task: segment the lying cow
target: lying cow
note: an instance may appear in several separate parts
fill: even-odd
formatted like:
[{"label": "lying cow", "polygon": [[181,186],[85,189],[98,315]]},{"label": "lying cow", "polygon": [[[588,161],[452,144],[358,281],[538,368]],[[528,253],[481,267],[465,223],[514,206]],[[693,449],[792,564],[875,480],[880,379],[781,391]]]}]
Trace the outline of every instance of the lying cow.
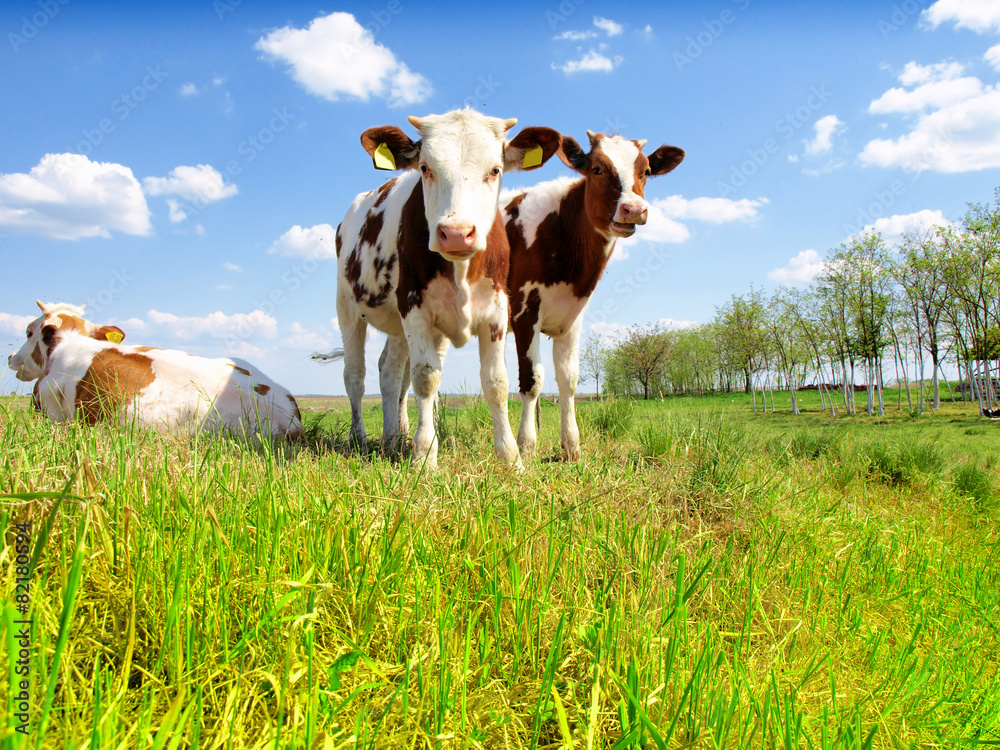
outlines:
[{"label": "lying cow", "polygon": [[587,132],[592,150],[585,153],[574,139],[563,136],[559,157],[584,177],[549,181],[505,197],[504,219],[511,250],[509,280],[512,331],[515,338],[522,411],[517,443],[524,459],[534,452],[537,440],[533,414],[542,387],[543,373],[540,355],[540,338],[543,333],[553,338],[553,354],[561,411],[561,443],[568,459],[576,461],[580,457],[579,434],[573,405],[579,370],[579,349],[583,312],[607,264],[618,237],[630,237],[647,219],[648,205],[643,196],[646,178],[671,172],[684,158],[684,150],[664,145],[647,157],[641,152],[646,142]]},{"label": "lying cow", "polygon": [[394,125],[365,130],[361,140],[377,168],[406,171],[376,190],[358,195],[336,232],[336,250],[338,258],[337,311],[343,341],[345,386],[351,403],[351,440],[363,445],[366,438],[361,409],[365,375],[364,343],[368,324],[389,335],[379,363],[383,413],[383,440],[389,444],[401,442],[407,435],[406,396],[411,379],[419,411],[412,456],[434,467],[438,450],[432,414],[442,375],[443,360],[450,344],[460,348],[473,336],[478,336],[483,393],[492,413],[495,450],[502,460],[521,464],[507,416],[508,380],[503,349],[508,325],[507,281],[509,258],[508,240],[498,211],[501,176],[505,171],[538,168],[559,149],[560,133],[547,128],[527,127],[509,142],[504,137],[517,120],[504,120],[465,110],[408,120],[422,137],[416,143]]},{"label": "lying cow", "polygon": [[21,381],[35,381],[33,401],[53,422],[66,422],[78,418],[87,423],[108,422],[191,432],[228,430],[240,435],[263,434],[294,437],[301,432],[300,412],[293,396],[250,364],[240,360],[203,358],[172,350],[120,344],[126,334],[117,326],[98,326],[83,319],[83,308],[71,305],[37,303],[43,315],[27,326],[27,341],[18,352],[9,357],[9,366]]}]

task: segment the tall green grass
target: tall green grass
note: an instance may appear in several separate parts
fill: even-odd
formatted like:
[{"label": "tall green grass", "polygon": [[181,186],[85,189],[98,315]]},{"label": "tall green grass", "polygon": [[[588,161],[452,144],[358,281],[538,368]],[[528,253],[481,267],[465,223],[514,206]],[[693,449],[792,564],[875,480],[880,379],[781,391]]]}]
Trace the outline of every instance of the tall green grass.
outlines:
[{"label": "tall green grass", "polygon": [[[864,421],[782,423],[780,415],[751,417],[727,402],[708,409],[688,403],[580,403],[585,458],[578,464],[536,462],[518,475],[491,459],[492,429],[478,404],[441,411],[451,441],[442,443],[440,472],[347,451],[336,429],[347,413],[307,414],[309,440],[290,446],[206,438],[190,442],[138,431],[51,425],[39,416],[8,405],[1,417],[2,523],[30,520],[40,552],[33,576],[32,733],[26,742],[13,732],[11,679],[0,684],[6,747],[497,748],[866,748],[983,746],[1000,741],[1000,637],[996,628],[1000,572],[993,469],[969,455],[965,420],[880,426]],[[543,409],[540,456],[558,452],[558,409]],[[0,670],[13,674],[12,609],[7,606],[0,628]],[[0,549],[0,588],[9,598],[15,576],[9,535]]]}]

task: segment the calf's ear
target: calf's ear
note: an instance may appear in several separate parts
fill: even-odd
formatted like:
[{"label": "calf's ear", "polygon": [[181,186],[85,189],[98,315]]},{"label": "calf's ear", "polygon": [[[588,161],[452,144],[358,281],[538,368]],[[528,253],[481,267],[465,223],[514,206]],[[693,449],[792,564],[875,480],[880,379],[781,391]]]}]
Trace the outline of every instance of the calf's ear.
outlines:
[{"label": "calf's ear", "polygon": [[504,171],[534,170],[540,167],[552,157],[559,149],[561,141],[561,135],[551,128],[531,126],[524,129],[504,145]]},{"label": "calf's ear", "polygon": [[402,130],[394,126],[383,126],[367,129],[361,136],[361,144],[372,158],[375,169],[392,171],[413,168],[416,164],[419,157],[420,146],[419,142],[414,143]]},{"label": "calf's ear", "polygon": [[561,147],[559,151],[559,157],[569,167],[582,174],[586,174],[590,160],[590,154],[584,152],[575,139],[568,136],[563,136]]},{"label": "calf's ear", "polygon": [[681,149],[676,147],[664,145],[648,156],[650,169],[652,175],[660,175],[668,173],[678,166],[685,157],[685,152]]},{"label": "calf's ear", "polygon": [[92,333],[91,337],[102,342],[107,341],[116,344],[121,343],[125,336],[124,332],[116,326],[101,326]]}]

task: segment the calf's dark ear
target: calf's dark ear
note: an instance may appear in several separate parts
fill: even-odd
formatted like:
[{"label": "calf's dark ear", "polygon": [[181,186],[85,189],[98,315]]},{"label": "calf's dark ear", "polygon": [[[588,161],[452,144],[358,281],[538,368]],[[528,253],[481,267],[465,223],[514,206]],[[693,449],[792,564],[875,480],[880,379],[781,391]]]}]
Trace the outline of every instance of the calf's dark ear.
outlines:
[{"label": "calf's dark ear", "polygon": [[561,135],[551,128],[533,126],[525,128],[504,146],[504,171],[534,170],[540,167],[546,162],[558,151],[561,141]]},{"label": "calf's dark ear", "polygon": [[576,140],[568,136],[563,136],[561,147],[559,151],[559,157],[566,165],[582,174],[586,174],[589,165],[590,157],[589,153],[585,153],[576,141]]},{"label": "calf's dark ear", "polygon": [[676,147],[664,145],[648,156],[650,167],[651,175],[660,175],[668,173],[678,166],[685,157],[685,152],[681,149]]},{"label": "calf's dark ear", "polygon": [[107,341],[115,344],[119,344],[123,341],[125,334],[121,329],[116,326],[102,326],[93,331],[92,338],[101,341]]},{"label": "calf's dark ear", "polygon": [[419,156],[420,147],[419,142],[414,143],[402,130],[394,126],[383,126],[367,129],[361,136],[361,144],[372,158],[375,169],[392,171],[415,167]]}]

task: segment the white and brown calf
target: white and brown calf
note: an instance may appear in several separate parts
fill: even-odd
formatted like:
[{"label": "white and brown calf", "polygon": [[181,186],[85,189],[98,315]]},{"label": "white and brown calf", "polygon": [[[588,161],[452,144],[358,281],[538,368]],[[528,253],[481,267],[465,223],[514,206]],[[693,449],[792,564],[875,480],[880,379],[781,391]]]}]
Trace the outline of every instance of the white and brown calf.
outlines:
[{"label": "white and brown calf", "polygon": [[27,326],[27,341],[18,352],[9,357],[9,366],[23,382],[37,381],[32,394],[35,405],[56,423],[80,419],[89,424],[107,422],[185,432],[228,430],[243,436],[263,434],[294,437],[302,431],[298,406],[292,394],[244,360],[199,358],[179,351],[120,344],[126,334],[117,326],[98,326],[83,319],[83,308],[71,305],[37,303],[43,314]]},{"label": "white and brown calf", "polygon": [[647,156],[641,152],[646,142],[588,132],[591,149],[585,153],[573,138],[563,137],[559,157],[584,177],[546,182],[505,197],[504,218],[512,254],[508,280],[511,309],[511,325],[515,339],[522,412],[517,444],[525,460],[534,452],[537,438],[533,416],[544,378],[539,349],[541,333],[551,337],[561,411],[561,445],[570,461],[581,456],[574,401],[579,371],[579,344],[584,310],[608,262],[618,237],[629,237],[647,220],[648,206],[643,194],[648,177],[668,173],[684,159],[684,150],[666,145]]},{"label": "white and brown calf", "polygon": [[520,457],[507,417],[508,378],[503,354],[509,317],[506,288],[510,249],[498,208],[502,172],[539,167],[559,149],[560,134],[548,128],[527,127],[509,142],[504,135],[517,121],[484,116],[469,109],[408,120],[422,137],[416,143],[395,126],[368,129],[360,140],[378,168],[404,170],[402,175],[356,198],[335,234],[338,263],[337,310],[343,340],[345,385],[351,404],[351,440],[363,446],[366,437],[361,408],[365,374],[364,345],[368,324],[389,336],[379,362],[383,415],[383,442],[395,446],[407,437],[406,397],[411,379],[418,407],[418,421],[413,444],[413,458],[436,467],[437,446],[433,413],[448,345],[459,347],[478,336],[483,394],[491,410],[496,453],[504,460],[520,466]]}]

